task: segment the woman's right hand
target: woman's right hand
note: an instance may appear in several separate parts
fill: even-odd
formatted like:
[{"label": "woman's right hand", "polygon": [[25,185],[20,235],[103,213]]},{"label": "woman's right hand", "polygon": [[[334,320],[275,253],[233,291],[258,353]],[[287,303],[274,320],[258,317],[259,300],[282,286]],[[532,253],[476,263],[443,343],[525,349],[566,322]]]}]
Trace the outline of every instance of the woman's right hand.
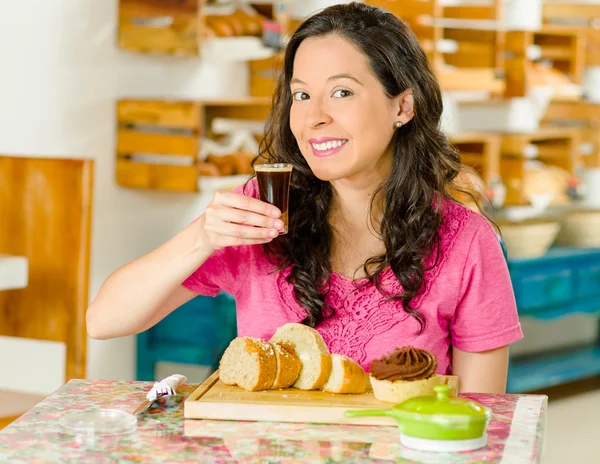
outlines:
[{"label": "woman's right hand", "polygon": [[204,214],[199,220],[203,244],[212,250],[216,250],[230,246],[252,245],[268,243],[278,236],[284,225],[280,219],[281,213],[279,209],[267,203],[251,197],[230,192],[217,192],[208,206]]}]

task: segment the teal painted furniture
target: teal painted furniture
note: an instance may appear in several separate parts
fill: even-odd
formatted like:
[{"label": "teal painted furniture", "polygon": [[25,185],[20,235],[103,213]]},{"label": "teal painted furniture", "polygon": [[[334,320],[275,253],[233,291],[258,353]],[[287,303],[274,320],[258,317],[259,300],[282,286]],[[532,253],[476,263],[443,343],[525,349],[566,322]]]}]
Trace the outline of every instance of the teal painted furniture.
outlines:
[{"label": "teal painted furniture", "polygon": [[[534,259],[509,259],[508,264],[520,316],[546,320],[551,320],[574,314],[600,314],[600,249],[552,248],[545,256]],[[600,374],[600,340],[595,344],[518,358],[511,359],[507,388],[509,392],[521,393],[548,387]]]},{"label": "teal painted furniture", "polygon": [[214,298],[210,297],[198,296],[179,308],[149,330],[137,335],[137,370],[136,379],[147,381],[155,380],[155,367],[157,362],[168,362],[195,365],[209,366],[213,371],[218,367],[219,360],[231,340],[236,337],[237,332],[235,310],[235,302],[232,296],[223,293]]}]

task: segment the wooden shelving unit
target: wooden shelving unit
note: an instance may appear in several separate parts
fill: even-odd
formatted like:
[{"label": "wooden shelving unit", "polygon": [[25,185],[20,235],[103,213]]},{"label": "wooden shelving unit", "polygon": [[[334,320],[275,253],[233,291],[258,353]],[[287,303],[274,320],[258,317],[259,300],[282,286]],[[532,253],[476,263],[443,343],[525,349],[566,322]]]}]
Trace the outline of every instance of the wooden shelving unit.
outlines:
[{"label": "wooden shelving unit", "polygon": [[184,192],[197,192],[200,173],[198,165],[201,140],[206,136],[212,137],[210,130],[212,120],[217,117],[253,121],[260,121],[266,119],[271,103],[268,98],[250,98],[235,100],[187,101],[148,100],[121,100],[117,104],[116,180],[119,185],[129,188],[151,189]]},{"label": "wooden shelving unit", "polygon": [[[503,95],[505,88],[505,80],[502,75],[503,71],[504,32],[496,25],[500,16],[501,0],[492,0],[489,5],[467,6],[443,6],[439,0],[405,0],[401,2],[394,0],[369,0],[365,3],[384,8],[398,16],[408,24],[418,37],[432,64],[443,90],[448,91],[481,90],[490,92],[495,95]],[[477,29],[476,23],[483,25]]]},{"label": "wooden shelving unit", "polygon": [[585,38],[582,32],[572,28],[556,28],[552,26],[544,26],[540,31],[511,31],[506,33],[505,52],[506,88],[505,97],[518,97],[526,95],[532,85],[533,73],[533,60],[530,56],[532,48],[537,49],[538,59],[546,60],[552,63],[552,67],[569,77],[573,83],[580,84],[585,65]]}]

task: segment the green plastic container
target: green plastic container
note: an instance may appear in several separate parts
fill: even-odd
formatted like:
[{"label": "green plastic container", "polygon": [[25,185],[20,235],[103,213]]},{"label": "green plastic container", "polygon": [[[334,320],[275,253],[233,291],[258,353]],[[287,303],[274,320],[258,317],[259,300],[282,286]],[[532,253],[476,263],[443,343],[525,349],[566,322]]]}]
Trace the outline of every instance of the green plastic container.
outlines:
[{"label": "green plastic container", "polygon": [[492,416],[491,410],[472,400],[458,397],[450,397],[451,387],[447,385],[438,385],[433,387],[437,395],[424,396],[411,398],[389,409],[377,410],[352,410],[345,413],[346,417],[375,416],[388,416],[395,419],[401,432],[401,442],[407,446],[434,451],[461,451],[480,448],[486,444],[486,435],[487,427]]}]

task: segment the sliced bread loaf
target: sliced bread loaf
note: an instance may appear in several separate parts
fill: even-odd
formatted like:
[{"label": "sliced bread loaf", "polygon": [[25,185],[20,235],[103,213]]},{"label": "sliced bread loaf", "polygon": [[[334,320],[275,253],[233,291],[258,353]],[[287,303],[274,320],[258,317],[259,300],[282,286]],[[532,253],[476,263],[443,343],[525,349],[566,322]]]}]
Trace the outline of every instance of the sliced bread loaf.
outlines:
[{"label": "sliced bread loaf", "polygon": [[273,342],[272,345],[275,353],[277,364],[277,369],[273,384],[270,389],[281,389],[290,387],[297,379],[301,369],[302,365],[298,357],[295,353],[293,344],[281,341],[283,342]]},{"label": "sliced bread loaf", "polygon": [[229,385],[237,385],[245,390],[252,391],[265,390],[271,388],[276,377],[277,369],[277,357],[272,345],[260,339],[248,337],[238,337],[232,341],[221,358],[220,364],[219,377],[222,382]]},{"label": "sliced bread loaf", "polygon": [[322,337],[319,332],[312,328],[298,323],[288,323],[277,329],[270,342],[288,342],[294,346],[295,353],[298,357],[302,365],[299,375],[293,386],[296,388],[306,390],[313,390],[321,388],[330,376],[332,363],[329,351]]},{"label": "sliced bread loaf", "polygon": [[332,367],[330,375],[322,390],[333,393],[355,393],[357,394],[366,392],[366,386],[367,378],[364,369],[357,363],[353,360],[343,355],[337,354],[332,354]]}]

